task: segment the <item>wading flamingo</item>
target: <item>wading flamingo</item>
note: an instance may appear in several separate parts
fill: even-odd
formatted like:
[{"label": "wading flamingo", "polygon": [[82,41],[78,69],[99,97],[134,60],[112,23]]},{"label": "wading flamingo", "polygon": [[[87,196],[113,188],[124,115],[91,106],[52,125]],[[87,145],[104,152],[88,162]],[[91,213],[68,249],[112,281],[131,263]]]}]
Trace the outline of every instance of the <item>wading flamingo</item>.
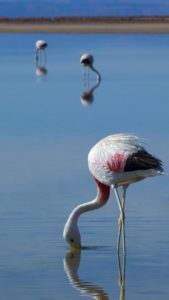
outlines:
[{"label": "wading flamingo", "polygon": [[[124,211],[126,192],[127,187],[131,184],[146,178],[163,174],[163,168],[161,160],[148,153],[142,145],[136,136],[125,134],[115,134],[107,137],[98,142],[90,151],[88,155],[88,163],[89,169],[97,185],[97,194],[95,199],[89,202],[84,203],[76,207],[71,213],[65,225],[63,235],[64,238],[71,248],[81,248],[81,238],[78,226],[78,220],[81,214],[85,212],[97,209],[105,205],[108,200],[110,193],[110,188],[111,186],[114,190],[120,212],[119,222],[120,226],[120,232],[122,225],[124,229]],[[123,192],[122,198],[120,200],[118,189],[121,185]],[[119,239],[118,241],[118,248],[119,246]]]},{"label": "wading flamingo", "polygon": [[82,55],[80,61],[81,64],[85,67],[87,67],[93,71],[97,74],[97,79],[100,80],[101,80],[101,76],[99,72],[95,69],[93,65],[94,61],[94,57],[90,54],[88,53],[86,53]]},{"label": "wading flamingo", "polygon": [[42,40],[38,40],[38,42],[37,40],[35,44],[36,48],[36,57],[35,55],[36,59],[37,61],[38,59],[38,55],[39,51],[44,50],[48,47],[48,45],[46,41]]}]

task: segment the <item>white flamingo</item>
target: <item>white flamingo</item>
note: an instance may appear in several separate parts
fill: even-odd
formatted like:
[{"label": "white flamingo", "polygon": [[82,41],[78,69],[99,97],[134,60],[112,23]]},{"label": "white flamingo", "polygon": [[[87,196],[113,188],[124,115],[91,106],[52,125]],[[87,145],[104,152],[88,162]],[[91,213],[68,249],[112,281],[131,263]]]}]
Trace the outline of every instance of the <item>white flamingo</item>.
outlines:
[{"label": "white flamingo", "polygon": [[93,65],[94,63],[94,58],[91,54],[87,53],[86,53],[82,55],[80,59],[80,63],[85,67],[87,67],[93,71],[97,74],[97,79],[100,80],[101,80],[101,76],[99,72],[95,69]]},{"label": "white flamingo", "polygon": [[40,51],[45,50],[48,46],[47,42],[43,40],[38,40],[38,42],[37,40],[35,44],[36,48],[36,60],[38,60],[38,55]]},{"label": "white flamingo", "polygon": [[[135,182],[142,180],[146,178],[163,174],[163,168],[161,160],[148,153],[142,145],[136,136],[124,134],[115,134],[107,137],[98,142],[90,151],[88,157],[88,161],[89,169],[97,185],[97,194],[94,200],[78,205],[71,213],[65,225],[63,235],[64,238],[71,248],[81,248],[81,239],[80,232],[78,228],[78,220],[81,214],[85,212],[97,209],[105,205],[108,200],[110,193],[110,188],[111,186],[114,190],[120,212],[119,222],[120,228],[119,232],[121,232],[121,227],[124,226],[124,210],[126,194],[126,190],[129,185]],[[118,188],[121,185],[123,192],[122,198],[120,199]],[[120,237],[121,233],[119,233],[118,246],[119,248]],[[123,251],[124,247],[125,242],[123,239]]]}]

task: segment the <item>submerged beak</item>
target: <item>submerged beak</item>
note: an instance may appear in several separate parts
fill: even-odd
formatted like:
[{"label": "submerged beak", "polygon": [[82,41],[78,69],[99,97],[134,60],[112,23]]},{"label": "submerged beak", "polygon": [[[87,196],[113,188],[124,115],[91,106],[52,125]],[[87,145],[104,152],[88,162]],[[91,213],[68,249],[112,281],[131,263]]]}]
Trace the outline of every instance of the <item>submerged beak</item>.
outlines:
[{"label": "submerged beak", "polygon": [[74,243],[74,244],[69,245],[71,246],[71,250],[72,252],[76,252],[81,250],[81,245],[77,244]]}]

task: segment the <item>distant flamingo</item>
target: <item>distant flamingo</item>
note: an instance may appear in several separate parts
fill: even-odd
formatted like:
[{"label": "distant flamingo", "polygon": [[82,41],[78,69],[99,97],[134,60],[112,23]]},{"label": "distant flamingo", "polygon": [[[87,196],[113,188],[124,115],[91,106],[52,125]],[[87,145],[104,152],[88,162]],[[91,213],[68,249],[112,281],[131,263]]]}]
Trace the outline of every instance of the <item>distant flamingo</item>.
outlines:
[{"label": "distant flamingo", "polygon": [[84,67],[88,67],[89,68],[97,74],[97,79],[100,80],[101,80],[101,76],[99,72],[95,69],[93,65],[94,61],[94,57],[90,54],[88,53],[86,53],[82,55],[80,61],[80,62]]},{"label": "distant flamingo", "polygon": [[[132,135],[122,134],[116,134],[107,137],[98,142],[90,151],[88,157],[88,161],[89,169],[95,180],[97,185],[97,195],[95,199],[80,205],[75,208],[70,215],[65,225],[64,229],[63,236],[71,248],[81,248],[81,239],[78,227],[78,220],[81,214],[85,212],[97,209],[105,205],[108,200],[110,193],[110,186],[114,189],[115,194],[120,211],[119,224],[124,226],[124,209],[126,193],[126,190],[129,185],[133,183],[141,180],[147,177],[149,177],[163,174],[163,169],[161,160],[148,153],[140,143],[138,137]],[[121,185],[123,192],[122,199],[120,199],[118,188]]]},{"label": "distant flamingo", "polygon": [[42,40],[38,40],[38,42],[37,40],[35,44],[36,48],[36,60],[38,60],[38,55],[39,51],[44,50],[48,47],[48,45],[46,41]]}]

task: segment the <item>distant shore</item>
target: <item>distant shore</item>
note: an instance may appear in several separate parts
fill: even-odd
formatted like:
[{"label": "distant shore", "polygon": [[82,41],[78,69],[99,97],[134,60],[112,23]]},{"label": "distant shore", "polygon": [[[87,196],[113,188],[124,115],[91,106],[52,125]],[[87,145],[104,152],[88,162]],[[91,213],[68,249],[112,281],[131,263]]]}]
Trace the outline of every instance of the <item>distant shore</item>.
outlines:
[{"label": "distant shore", "polygon": [[0,32],[13,33],[107,33],[146,34],[169,34],[169,16],[159,17],[161,16],[140,17],[132,16],[130,17],[77,17],[43,18],[0,18]]}]

